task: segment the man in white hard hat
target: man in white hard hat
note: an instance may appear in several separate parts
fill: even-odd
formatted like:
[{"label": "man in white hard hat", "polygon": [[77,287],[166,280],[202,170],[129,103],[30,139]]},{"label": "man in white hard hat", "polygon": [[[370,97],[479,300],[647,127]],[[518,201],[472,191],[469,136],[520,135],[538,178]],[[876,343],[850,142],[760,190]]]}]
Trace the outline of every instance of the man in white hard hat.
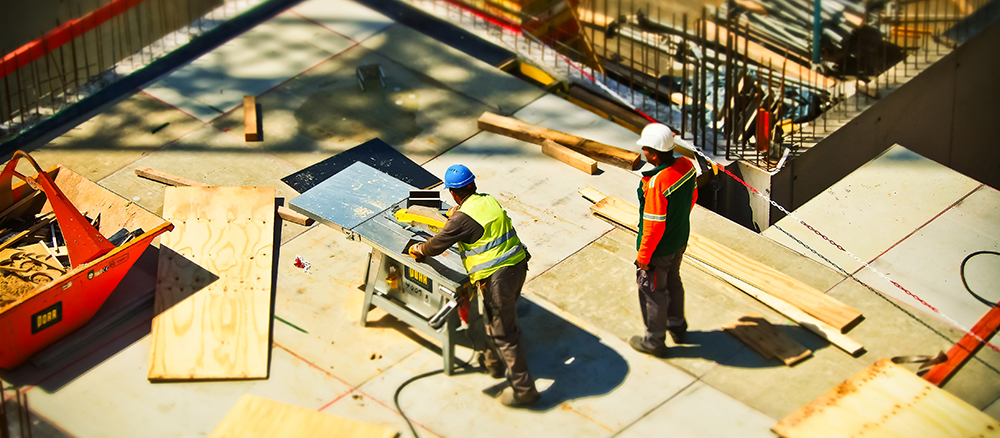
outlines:
[{"label": "man in white hard hat", "polygon": [[653,123],[645,127],[637,143],[646,159],[655,169],[643,172],[638,191],[640,219],[636,261],[639,302],[646,329],[645,336],[632,336],[629,346],[638,351],[660,357],[668,355],[665,339],[668,330],[675,344],[683,343],[687,328],[684,312],[684,291],[679,270],[690,232],[690,213],[697,199],[696,170],[691,160],[673,155],[674,135],[667,125]]}]

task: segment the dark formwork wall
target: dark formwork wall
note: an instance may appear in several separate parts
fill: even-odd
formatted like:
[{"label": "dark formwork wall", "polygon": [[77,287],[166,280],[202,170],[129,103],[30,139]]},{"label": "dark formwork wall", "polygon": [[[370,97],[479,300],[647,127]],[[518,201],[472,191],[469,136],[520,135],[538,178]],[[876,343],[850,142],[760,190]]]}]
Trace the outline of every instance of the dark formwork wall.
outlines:
[{"label": "dark formwork wall", "polygon": [[[771,194],[773,199],[790,210],[797,208],[896,143],[965,175],[995,188],[1000,188],[1000,21],[996,23],[930,67],[789,164],[771,179]],[[784,216],[781,212],[772,207],[770,218],[771,225]]]}]

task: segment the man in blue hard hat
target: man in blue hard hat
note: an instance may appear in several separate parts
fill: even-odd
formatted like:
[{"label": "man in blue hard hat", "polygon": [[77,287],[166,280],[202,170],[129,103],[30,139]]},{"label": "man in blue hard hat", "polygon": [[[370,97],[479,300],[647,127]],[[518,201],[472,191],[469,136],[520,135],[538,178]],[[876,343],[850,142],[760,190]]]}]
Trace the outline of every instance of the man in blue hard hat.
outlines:
[{"label": "man in blue hard hat", "polygon": [[434,256],[442,253],[456,243],[471,280],[481,292],[484,302],[484,321],[487,337],[487,347],[484,355],[485,365],[495,379],[506,374],[511,388],[502,393],[501,402],[509,407],[526,407],[536,402],[540,396],[531,377],[520,341],[520,333],[515,306],[526,278],[530,255],[519,239],[509,217],[494,197],[476,192],[475,177],[465,165],[453,165],[447,169],[444,181],[457,205],[451,212],[450,217],[440,232],[425,242],[411,247],[410,254],[416,258]]}]

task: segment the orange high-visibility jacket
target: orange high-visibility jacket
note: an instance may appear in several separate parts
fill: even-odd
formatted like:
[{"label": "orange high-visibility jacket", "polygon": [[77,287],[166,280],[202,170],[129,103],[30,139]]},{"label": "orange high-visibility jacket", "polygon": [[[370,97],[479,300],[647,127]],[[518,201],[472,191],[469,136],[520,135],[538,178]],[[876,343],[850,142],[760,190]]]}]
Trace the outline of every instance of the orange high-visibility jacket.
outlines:
[{"label": "orange high-visibility jacket", "polygon": [[693,163],[688,158],[678,157],[670,164],[664,164],[652,170],[642,173],[638,194],[642,217],[639,224],[639,235],[637,241],[638,261],[647,265],[652,257],[671,255],[686,245],[690,231],[690,212],[697,200],[696,173]]}]

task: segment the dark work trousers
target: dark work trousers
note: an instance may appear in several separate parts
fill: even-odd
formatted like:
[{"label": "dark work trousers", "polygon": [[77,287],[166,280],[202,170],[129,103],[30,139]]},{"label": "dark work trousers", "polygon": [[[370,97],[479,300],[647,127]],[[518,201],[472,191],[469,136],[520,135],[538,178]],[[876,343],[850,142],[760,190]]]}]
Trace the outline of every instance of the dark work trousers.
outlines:
[{"label": "dark work trousers", "polygon": [[646,339],[650,341],[663,341],[668,328],[686,327],[684,312],[684,290],[679,271],[686,246],[672,255],[651,258],[648,270],[637,268],[638,295],[643,319],[647,330]]},{"label": "dark work trousers", "polygon": [[538,393],[534,381],[528,370],[527,361],[519,339],[521,334],[517,320],[516,303],[520,296],[527,272],[527,259],[515,265],[502,268],[480,282],[484,306],[483,318],[487,335],[484,359],[485,364],[489,369],[507,368],[506,378],[518,397],[531,397]]}]

